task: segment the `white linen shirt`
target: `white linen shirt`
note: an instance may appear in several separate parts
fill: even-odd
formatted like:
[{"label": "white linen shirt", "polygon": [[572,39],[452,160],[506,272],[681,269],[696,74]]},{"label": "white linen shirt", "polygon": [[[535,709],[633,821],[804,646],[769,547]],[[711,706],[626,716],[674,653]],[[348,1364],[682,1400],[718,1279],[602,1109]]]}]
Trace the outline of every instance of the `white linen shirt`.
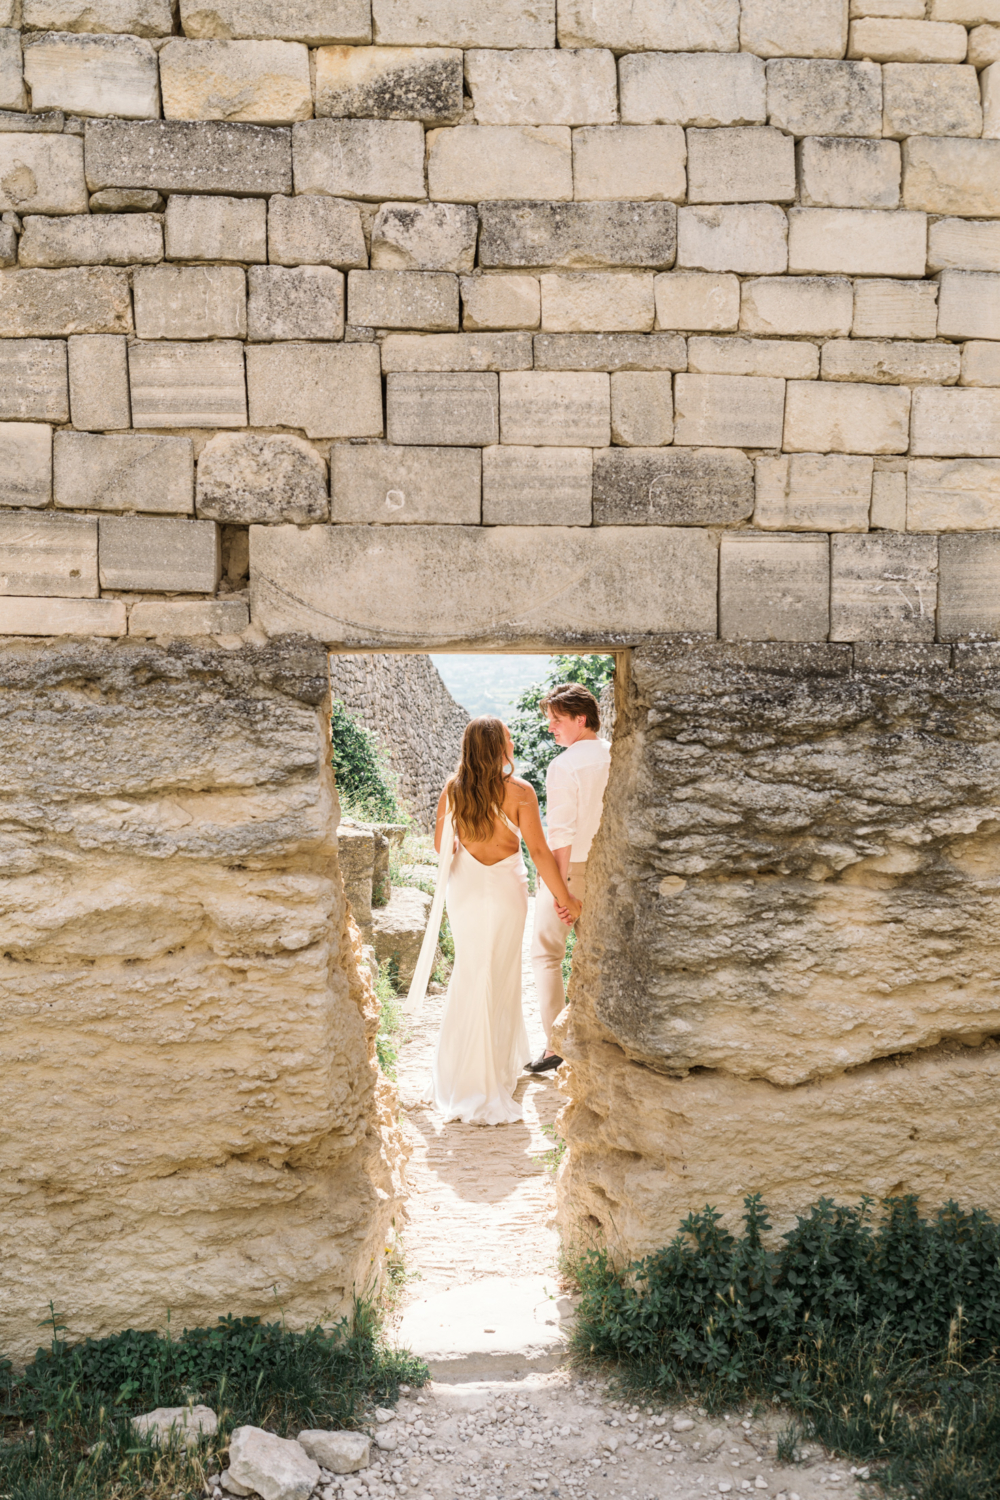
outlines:
[{"label": "white linen shirt", "polygon": [[600,821],[604,794],[610,770],[610,744],[602,738],[579,740],[556,757],[549,765],[546,775],[548,843],[553,850],[571,846],[570,862],[575,864],[586,861]]}]

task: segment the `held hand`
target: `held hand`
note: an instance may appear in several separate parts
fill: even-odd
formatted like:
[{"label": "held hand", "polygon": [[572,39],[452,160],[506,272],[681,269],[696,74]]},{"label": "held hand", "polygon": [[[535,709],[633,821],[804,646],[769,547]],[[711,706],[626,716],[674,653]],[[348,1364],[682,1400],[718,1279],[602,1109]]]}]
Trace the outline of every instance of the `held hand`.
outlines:
[{"label": "held hand", "polygon": [[572,927],[578,919],[582,910],[581,902],[575,897],[571,896],[568,905],[561,905],[556,902],[556,911],[562,922],[566,925]]}]

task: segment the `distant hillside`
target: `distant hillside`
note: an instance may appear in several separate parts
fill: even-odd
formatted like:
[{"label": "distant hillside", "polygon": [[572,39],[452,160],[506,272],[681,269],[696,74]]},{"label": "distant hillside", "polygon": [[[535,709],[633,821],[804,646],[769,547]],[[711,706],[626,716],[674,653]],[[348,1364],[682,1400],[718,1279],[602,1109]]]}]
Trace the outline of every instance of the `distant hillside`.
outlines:
[{"label": "distant hillside", "polygon": [[525,689],[545,676],[551,658],[546,655],[478,655],[434,654],[431,659],[452,695],[472,717],[484,714],[493,714],[505,719],[511,714],[514,702]]}]

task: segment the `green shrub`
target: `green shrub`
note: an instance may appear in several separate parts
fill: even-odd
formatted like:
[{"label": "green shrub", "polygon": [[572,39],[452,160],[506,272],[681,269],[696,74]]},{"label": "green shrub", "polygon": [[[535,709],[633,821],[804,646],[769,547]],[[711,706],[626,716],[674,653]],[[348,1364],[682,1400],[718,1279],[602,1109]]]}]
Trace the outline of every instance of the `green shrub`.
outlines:
[{"label": "green shrub", "polygon": [[519,774],[533,786],[543,811],[546,805],[545,788],[545,773],[549,764],[560,751],[549,731],[546,719],[539,709],[540,699],[554,686],[563,682],[579,683],[589,688],[599,700],[604,686],[612,680],[614,673],[614,656],[596,654],[554,656],[550,672],[545,678],[525,690],[518,698],[509,726],[515,747]]},{"label": "green shrub", "polygon": [[331,722],[332,758],[339,799],[344,813],[361,821],[402,823],[410,820],[399,801],[398,786],[386,752],[379,741],[338,698],[332,704]]}]

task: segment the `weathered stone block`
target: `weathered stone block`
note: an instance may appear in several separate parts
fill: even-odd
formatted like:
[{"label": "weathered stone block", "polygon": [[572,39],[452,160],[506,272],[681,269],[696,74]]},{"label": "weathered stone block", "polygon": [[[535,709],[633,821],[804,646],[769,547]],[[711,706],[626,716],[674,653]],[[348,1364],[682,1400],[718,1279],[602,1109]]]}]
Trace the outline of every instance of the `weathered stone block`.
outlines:
[{"label": "weathered stone block", "polygon": [[376,217],[371,236],[371,264],[373,269],[401,271],[434,271],[468,272],[474,268],[479,217],[472,205],[431,203],[409,204],[381,204]]},{"label": "weathered stone block", "polygon": [[361,47],[339,46],[321,48],[315,55],[315,114],[341,118],[371,117],[384,119],[419,120],[428,125],[440,125],[463,119],[463,60],[461,50],[429,47]]},{"label": "weathered stone block", "polygon": [[214,599],[210,600],[142,600],[133,605],[129,614],[128,631],[130,636],[144,637],[234,635],[242,633],[249,624],[249,611],[245,601],[234,599]]},{"label": "weathered stone block", "polygon": [[556,203],[515,202],[511,203],[480,203],[479,261],[482,267],[552,267],[584,269],[608,266],[667,268],[674,263],[677,241],[677,208],[671,203],[604,202]]},{"label": "weathered stone block", "polygon": [[569,200],[573,197],[571,135],[568,126],[463,126],[429,131],[427,138],[427,172],[429,196],[433,199],[462,202],[486,200]]},{"label": "weathered stone block", "polygon": [[486,526],[590,526],[592,517],[592,483],[593,457],[591,448],[556,448],[498,445],[483,449],[483,488],[482,521]]},{"label": "weathered stone block", "polygon": [[540,288],[538,279],[532,276],[499,274],[474,277],[463,277],[461,281],[462,315],[463,328],[472,330],[485,329],[531,329],[539,326],[541,314]]},{"label": "weathered stone block", "polygon": [[988,25],[979,25],[969,32],[969,45],[967,60],[980,70],[1000,59],[1000,26]]},{"label": "weathered stone block", "polygon": [[681,127],[669,125],[613,125],[584,128],[573,130],[573,158],[574,196],[577,201],[590,200],[683,201],[686,194],[686,141]]},{"label": "weathered stone block", "polygon": [[22,635],[44,637],[63,635],[113,637],[124,635],[127,627],[127,611],[124,601],[109,599],[74,600],[55,598],[8,597],[0,599],[0,635],[11,636]]},{"label": "weathered stone block", "polygon": [[866,536],[831,536],[830,640],[835,641],[933,641],[935,636],[938,572],[938,538],[885,532]]},{"label": "weathered stone block", "polygon": [[116,116],[123,119],[159,118],[160,102],[156,53],[148,41],[129,36],[59,34],[24,35],[24,77],[31,90],[34,110],[61,109],[78,116]]},{"label": "weathered stone block", "polygon": [[910,391],[904,387],[825,382],[792,382],[787,385],[783,449],[790,452],[884,454],[907,452],[909,438]]},{"label": "weathered stone block", "polygon": [[220,556],[218,527],[211,521],[135,516],[108,517],[99,518],[100,581],[103,588],[173,592],[194,592],[213,593],[219,581]]},{"label": "weathered stone block", "polygon": [[44,133],[0,133],[0,211],[11,211],[21,214],[73,214],[86,212],[89,202],[83,167],[83,144],[77,137],[51,135]]},{"label": "weathered stone block", "polygon": [[169,0],[22,0],[23,24],[26,29],[63,32],[129,33],[136,36],[153,37],[169,35],[172,29],[172,18]]},{"label": "weathered stone block", "polygon": [[970,341],[963,347],[960,384],[970,386],[1000,386],[1000,342]]},{"label": "weathered stone block", "polygon": [[961,63],[965,61],[968,43],[966,29],[955,24],[903,19],[866,18],[851,22],[848,55],[852,58],[866,58],[878,63]]},{"label": "weathered stone block", "polygon": [[299,197],[274,196],[268,202],[268,258],[273,263],[282,265],[325,264],[345,269],[367,266],[368,260],[359,207],[354,203],[315,194],[307,194]]},{"label": "weathered stone block", "polygon": [[950,387],[917,389],[913,393],[912,434],[910,451],[913,455],[951,457],[1000,457],[1000,390]]},{"label": "weathered stone block", "polygon": [[[438,644],[454,649],[468,643],[473,649],[551,646],[563,642],[582,648],[628,642],[680,631],[715,632],[717,549],[713,536],[702,528],[547,528],[541,553],[537,527],[330,527],[251,528],[251,591],[253,620],[270,634],[303,631],[332,645],[431,650]],[[445,621],[440,610],[441,590],[454,595],[455,606]],[[428,577],[437,580],[437,588],[427,590]]]},{"label": "weathered stone block", "polygon": [[156,263],[163,259],[163,231],[159,221],[154,215],[82,214],[58,217],[30,215],[24,219],[24,230],[19,243],[18,260],[22,267],[54,268],[100,264],[132,265]]},{"label": "weathered stone block", "polygon": [[819,349],[810,342],[779,339],[731,338],[698,337],[688,340],[688,370],[692,373],[771,377],[793,379],[815,379],[819,373]]},{"label": "weathered stone block", "polygon": [[617,120],[617,81],[614,55],[607,49],[587,48],[577,51],[567,49],[469,50],[465,56],[465,75],[471,92],[476,121],[482,125],[577,125],[608,124]]},{"label": "weathered stone block", "polygon": [[479,524],[481,512],[481,449],[437,446],[395,446],[388,444],[336,444],[331,450],[332,522],[361,525],[384,524]]},{"label": "weathered stone block", "polygon": [[158,191],[153,190],[112,188],[99,191],[90,195],[90,210],[92,214],[105,213],[161,213],[165,206],[164,199]]},{"label": "weathered stone block", "polygon": [[939,540],[938,638],[943,641],[994,639],[1000,637],[1000,531],[973,535],[942,535]]},{"label": "weathered stone block", "polygon": [[22,59],[21,38],[19,32],[12,28],[3,27],[0,31],[0,108],[7,110],[23,111],[26,103],[22,69]]},{"label": "weathered stone block", "polygon": [[868,382],[874,384],[956,384],[960,371],[959,349],[940,343],[909,343],[902,341],[870,341],[851,339],[831,341],[824,345],[822,355],[822,376],[824,380]]},{"label": "weathered stone block", "polygon": [[283,426],[303,429],[309,438],[340,438],[382,436],[382,400],[378,347],[371,345],[322,345],[291,342],[248,346],[246,353],[250,422],[253,427]]},{"label": "weathered stone block", "polygon": [[1000,274],[958,270],[945,270],[940,277],[940,304],[937,331],[942,337],[1000,340]]},{"label": "weathered stone block", "polygon": [[982,136],[993,139],[1000,137],[1000,71],[994,63],[983,70],[979,83],[981,93],[983,117]]},{"label": "weathered stone block", "polygon": [[789,211],[788,270],[794,273],[845,274],[895,276],[923,276],[926,262],[926,218],[922,213],[888,212],[845,209],[793,208]]},{"label": "weathered stone block", "polygon": [[794,140],[771,126],[687,130],[688,158],[688,200],[692,203],[738,203],[758,201],[790,202],[796,197]]},{"label": "weathered stone block", "polygon": [[74,428],[85,431],[105,431],[130,428],[131,424],[128,380],[127,341],[123,335],[75,335],[68,339],[68,358],[71,416]]},{"label": "weathered stone block", "polygon": [[740,49],[765,57],[798,56],[825,58],[843,58],[848,38],[847,0],[742,0],[740,21]]},{"label": "weathered stone block", "polygon": [[927,270],[931,272],[954,268],[975,270],[1000,271],[1000,222],[976,221],[954,218],[943,218],[929,223]]},{"label": "weathered stone block", "polygon": [[0,272],[0,337],[65,336],[76,333],[125,333],[131,331],[131,302],[126,271],[103,267],[52,270],[20,269]]},{"label": "weathered stone block", "polygon": [[767,106],[769,123],[799,137],[859,137],[880,135],[882,124],[882,88],[881,69],[874,63],[825,60],[808,56],[776,59],[767,64]]},{"label": "weathered stone block", "polygon": [[681,52],[736,52],[739,48],[738,31],[739,7],[735,0],[691,0],[690,4],[672,0],[665,3],[635,5],[626,0],[563,0],[559,7],[558,22],[559,45],[564,48],[606,46],[620,53],[646,51]]},{"label": "weathered stone block", "polygon": [[18,237],[13,224],[0,223],[0,269],[11,268],[17,264],[18,244]]},{"label": "weathered stone block", "polygon": [[679,374],[675,381],[675,443],[679,445],[768,448],[780,448],[785,395],[785,382],[777,379],[693,374]]},{"label": "weathered stone block", "polygon": [[737,531],[722,534],[719,567],[719,635],[725,640],[790,641],[821,641],[827,638],[829,627],[829,538],[804,533],[764,534]]},{"label": "weathered stone block", "polygon": [[740,283],[736,275],[693,272],[675,272],[654,278],[656,326],[662,329],[676,329],[721,331],[734,330],[738,327],[740,308]]},{"label": "weathered stone block", "polygon": [[711,449],[656,449],[644,451],[612,448],[595,454],[593,494],[595,525],[689,526],[728,525],[749,518],[754,506],[753,463],[739,450]]},{"label": "weathered stone block", "polygon": [[850,333],[854,306],[854,287],[850,281],[839,277],[780,277],[747,281],[742,284],[740,319],[740,330],[759,334],[833,337]]},{"label": "weathered stone block", "polygon": [[607,374],[532,371],[503,373],[499,376],[501,437],[503,443],[526,446],[606,447],[610,442],[610,378]]},{"label": "weathered stone block", "polygon": [[385,328],[424,329],[430,331],[457,330],[459,322],[459,297],[457,276],[448,273],[365,270],[351,270],[348,281],[349,320],[352,325]]},{"label": "weathered stone block", "polygon": [[882,135],[902,140],[912,135],[977,137],[983,133],[983,115],[978,78],[974,67],[965,65],[889,63],[883,69],[884,114]]},{"label": "weathered stone block", "polygon": [[309,265],[291,268],[276,266],[253,266],[248,271],[247,334],[252,341],[299,340],[339,340],[344,334],[344,277],[342,272],[327,266]]},{"label": "weathered stone block", "polygon": [[418,121],[349,120],[321,119],[295,125],[292,135],[295,187],[296,194],[321,193],[336,197],[367,199],[419,199],[427,197],[424,181],[424,131]]},{"label": "weathered stone block", "polygon": [[242,343],[220,341],[205,343],[133,343],[129,350],[129,374],[133,425],[137,428],[207,427],[233,428],[247,425],[247,406]]},{"label": "weathered stone block", "polygon": [[364,44],[371,41],[371,17],[369,0],[181,0],[180,11],[185,35],[193,37],[243,38],[257,40],[281,38],[317,46],[332,43]]},{"label": "weathered stone block", "polygon": [[525,48],[552,48],[555,44],[555,0],[541,0],[541,4],[526,0],[502,0],[488,7],[470,7],[461,0],[434,0],[430,6],[423,0],[375,0],[373,11],[375,39],[379,44],[414,46],[439,45],[465,49],[479,47]]},{"label": "weathered stone block", "polygon": [[1000,140],[974,140],[952,137],[914,137],[903,143],[903,202],[907,209],[922,209],[934,214],[993,217],[1000,216]]},{"label": "weathered stone block", "polygon": [[126,122],[104,120],[88,122],[86,137],[86,180],[91,193],[108,188],[155,189],[162,192],[234,194],[238,196],[290,193],[292,189],[291,151],[288,131],[272,130],[257,125],[210,121],[176,121]]},{"label": "weathered stone block", "polygon": [[1000,462],[994,460],[962,459],[946,460],[914,459],[909,462],[906,504],[906,529],[915,532],[950,532],[1000,530]]},{"label": "weathered stone block", "polygon": [[532,368],[533,356],[531,335],[527,333],[462,333],[435,335],[409,334],[389,334],[382,340],[381,357],[383,372],[458,371],[480,372]]},{"label": "weathered stone block", "polygon": [[22,340],[4,340],[0,341],[0,420],[64,422],[69,421],[69,408],[66,343],[61,340],[26,339]]},{"label": "weathered stone block", "polygon": [[1000,5],[997,0],[930,0],[930,20],[955,22],[969,26],[987,22],[1000,22]]},{"label": "weathered stone block", "polygon": [[686,351],[684,338],[673,334],[597,334],[537,334],[534,339],[534,363],[536,369],[602,371],[631,370],[672,371],[686,368]]},{"label": "weathered stone block", "polygon": [[287,41],[211,40],[173,39],[160,50],[159,62],[164,114],[167,119],[194,120],[214,119],[282,124],[309,119],[313,112],[308,50],[302,44]]},{"label": "weathered stone block", "polygon": [[752,524],[759,529],[783,531],[868,531],[874,461],[870,458],[832,454],[795,454],[790,456],[757,458],[755,468],[755,505]]},{"label": "weathered stone block", "polygon": [[543,274],[540,278],[542,327],[547,331],[577,332],[598,331],[647,331],[652,329],[654,318],[653,275],[647,272],[579,273]]},{"label": "weathered stone block", "polygon": [[897,142],[889,141],[812,137],[801,142],[798,159],[800,200],[804,205],[834,208],[895,208],[899,205],[901,186],[901,149]]},{"label": "weathered stone block", "polygon": [[161,265],[139,269],[133,279],[137,336],[142,339],[214,339],[246,337],[246,286],[244,270],[235,266],[183,266]]},{"label": "weathered stone block", "polygon": [[653,447],[671,443],[673,432],[672,378],[668,373],[617,372],[611,375],[611,431],[613,443],[626,446]]},{"label": "weathered stone block", "polygon": [[904,532],[907,528],[907,475],[905,471],[885,471],[875,470],[872,480],[872,497],[870,511],[870,526],[874,528]]},{"label": "weathered stone block", "polygon": [[171,514],[189,514],[194,508],[194,456],[191,438],[134,433],[107,436],[85,433],[57,432],[54,447],[54,497],[57,508],[121,512],[134,511]]},{"label": "weathered stone block", "polygon": [[619,80],[622,121],[630,123],[650,124],[657,123],[706,127],[763,124],[767,117],[764,63],[748,53],[698,53],[642,52],[622,56],[619,61]]},{"label": "weathered stone block", "polygon": [[859,338],[933,339],[938,331],[937,285],[924,281],[899,281],[876,279],[860,279],[855,288],[853,334]]},{"label": "weathered stone block", "polygon": [[[199,517],[232,524],[271,523],[309,524],[328,520],[329,510],[325,464],[313,446],[292,435],[224,434],[213,436],[202,450],[198,462],[196,508]],[[335,448],[333,452],[347,452],[347,448]]]},{"label": "weathered stone block", "polygon": [[391,373],[386,380],[386,435],[391,444],[457,446],[483,446],[499,440],[499,400],[497,375],[493,373],[429,373]]},{"label": "weathered stone block", "polygon": [[40,423],[6,423],[0,423],[0,506],[39,507],[48,505],[52,492],[52,428]]},{"label": "weathered stone block", "polygon": [[59,596],[70,598],[96,598],[99,592],[97,567],[98,551],[97,521],[91,518],[58,515],[48,512],[35,515],[16,512],[0,512],[0,595]]},{"label": "weathered stone block", "polygon": [[781,274],[788,268],[788,223],[784,211],[776,205],[766,204],[680,208],[678,212],[677,265],[681,268],[694,268],[710,271],[725,271],[748,275]]},{"label": "weathered stone block", "polygon": [[165,223],[166,255],[173,260],[226,261],[248,263],[265,263],[268,258],[267,231],[267,205],[260,199],[173,194],[167,205]]}]

